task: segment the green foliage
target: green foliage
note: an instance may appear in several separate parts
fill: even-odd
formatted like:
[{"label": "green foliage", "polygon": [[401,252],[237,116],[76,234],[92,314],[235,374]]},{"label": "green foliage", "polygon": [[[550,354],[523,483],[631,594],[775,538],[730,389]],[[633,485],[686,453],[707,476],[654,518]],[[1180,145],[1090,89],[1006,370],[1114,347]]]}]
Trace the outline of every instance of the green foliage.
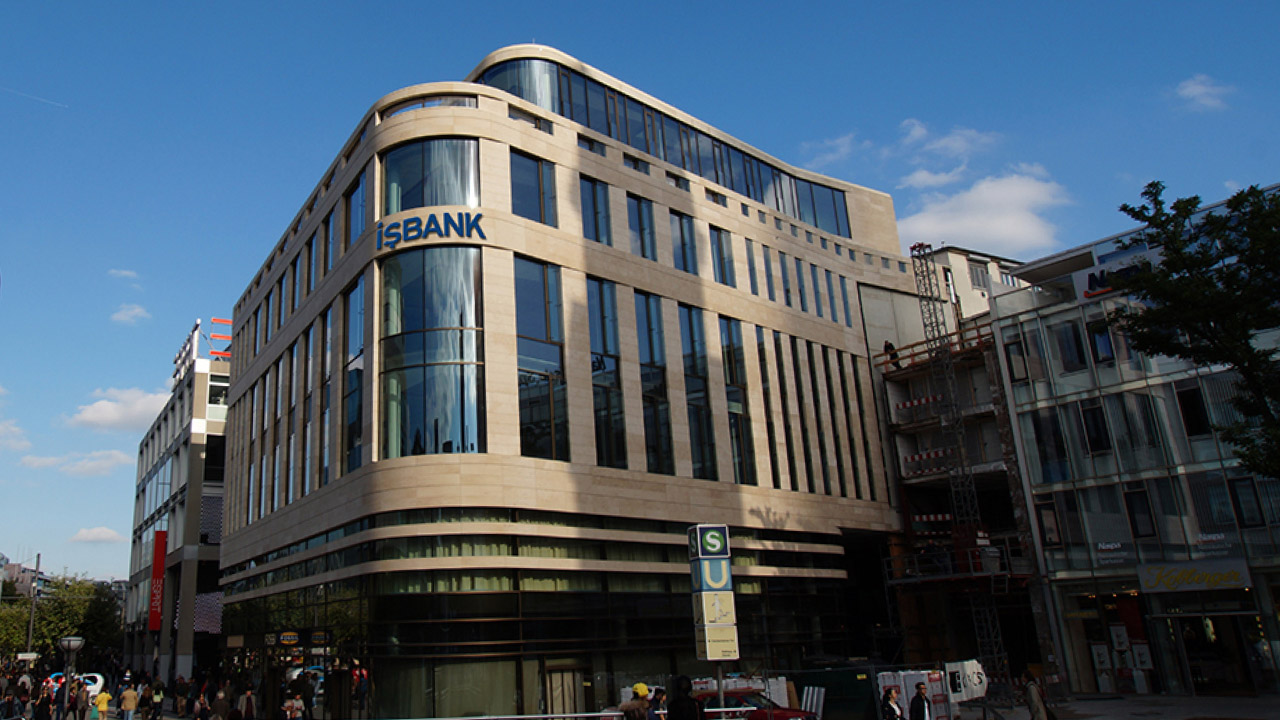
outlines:
[{"label": "green foliage", "polygon": [[1126,334],[1134,347],[1148,354],[1179,358],[1204,366],[1224,366],[1237,373],[1236,394],[1232,403],[1243,419],[1219,428],[1224,439],[1234,445],[1243,465],[1259,474],[1280,478],[1280,364],[1276,344],[1280,320],[1280,195],[1263,193],[1255,186],[1236,193],[1221,212],[1203,213],[1199,197],[1181,198],[1167,205],[1163,199],[1164,184],[1154,181],[1142,192],[1146,202],[1140,206],[1122,205],[1121,210],[1147,229],[1127,244],[1132,247],[1143,244],[1159,253],[1159,261],[1135,265],[1126,272],[1109,275],[1111,287],[1138,300],[1138,305],[1113,312],[1109,318],[1113,326]]},{"label": "green foliage", "polygon": [[[123,636],[118,602],[109,587],[79,578],[57,578],[49,581],[43,596],[37,599],[32,650],[56,662],[63,656],[56,641],[70,635],[81,635],[86,641],[85,652],[92,653],[115,650],[121,647]],[[26,650],[31,599],[23,597],[0,604],[0,655],[9,656]]]}]

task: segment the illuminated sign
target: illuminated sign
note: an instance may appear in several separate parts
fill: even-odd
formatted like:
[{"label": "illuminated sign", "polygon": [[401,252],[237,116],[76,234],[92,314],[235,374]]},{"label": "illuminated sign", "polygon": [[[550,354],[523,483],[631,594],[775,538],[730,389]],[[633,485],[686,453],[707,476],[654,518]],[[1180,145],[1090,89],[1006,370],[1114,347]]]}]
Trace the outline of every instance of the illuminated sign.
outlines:
[{"label": "illuminated sign", "polygon": [[299,633],[290,631],[291,632],[284,632],[279,634],[279,642],[283,645],[295,645],[300,641]]},{"label": "illuminated sign", "polygon": [[439,238],[470,238],[477,237],[482,240],[488,240],[480,224],[482,213],[458,212],[453,214],[447,213],[432,213],[422,217],[411,217],[384,225],[381,221],[377,225],[377,249],[394,249],[398,243],[429,239],[432,235]]},{"label": "illuminated sign", "polygon": [[1206,560],[1177,563],[1165,563],[1143,564],[1138,566],[1138,574],[1141,590],[1149,593],[1241,589],[1252,586],[1246,561],[1226,559],[1222,560]]}]

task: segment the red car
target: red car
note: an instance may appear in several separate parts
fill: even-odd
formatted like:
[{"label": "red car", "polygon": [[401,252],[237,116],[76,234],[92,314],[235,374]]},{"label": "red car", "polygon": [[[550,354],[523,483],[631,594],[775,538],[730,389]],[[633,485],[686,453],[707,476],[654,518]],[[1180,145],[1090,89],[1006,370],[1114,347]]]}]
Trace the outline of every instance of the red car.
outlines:
[{"label": "red car", "polygon": [[[720,718],[735,720],[816,720],[815,714],[805,710],[786,708],[781,706],[764,696],[760,691],[748,689],[737,689],[724,691],[724,707],[734,711],[722,713],[707,713],[707,720],[716,720]],[[694,698],[706,709],[715,708],[720,705],[716,691],[700,691],[693,694]]]}]

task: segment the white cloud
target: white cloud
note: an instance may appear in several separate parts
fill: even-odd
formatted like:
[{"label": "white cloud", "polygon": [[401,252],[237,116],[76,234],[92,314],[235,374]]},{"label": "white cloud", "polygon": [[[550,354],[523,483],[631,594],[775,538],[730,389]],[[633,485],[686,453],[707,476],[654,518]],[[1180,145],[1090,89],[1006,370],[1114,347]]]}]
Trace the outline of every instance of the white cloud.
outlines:
[{"label": "white cloud", "polygon": [[866,146],[866,143],[855,143],[855,133],[849,133],[843,136],[811,142],[805,142],[801,144],[801,151],[805,154],[813,153],[814,157],[805,163],[805,167],[816,170],[842,161],[850,157],[855,149],[862,146]]},{"label": "white cloud", "polygon": [[86,453],[70,453],[66,455],[49,457],[33,456],[24,456],[20,461],[21,465],[31,468],[53,468],[64,474],[83,477],[108,475],[118,467],[133,463],[133,458],[126,453],[116,450],[105,450]]},{"label": "white cloud", "polygon": [[941,187],[959,181],[968,166],[963,164],[948,172],[937,173],[922,169],[916,170],[902,179],[897,187],[919,189]]},{"label": "white cloud", "polygon": [[9,450],[21,451],[29,449],[31,445],[23,429],[17,425],[16,421],[10,419],[6,420],[0,420],[0,449]]},{"label": "white cloud", "polygon": [[117,389],[95,390],[93,396],[101,399],[88,405],[79,406],[77,413],[68,420],[70,425],[106,431],[128,431],[133,432],[147,429],[168,400],[168,395],[164,393],[149,393],[137,388]]},{"label": "white cloud", "polygon": [[1243,187],[1236,181],[1232,179],[1224,181],[1224,186],[1229,194],[1235,194]]},{"label": "white cloud", "polygon": [[992,145],[999,140],[999,134],[992,132],[982,132],[967,128],[955,128],[947,135],[931,140],[924,145],[923,149],[946,157],[959,158],[968,158],[976,152]]},{"label": "white cloud", "polygon": [[132,325],[143,319],[149,319],[151,316],[147,310],[140,305],[132,304],[122,304],[111,316],[111,320],[116,323]]},{"label": "white cloud", "polygon": [[119,278],[138,279],[138,274],[136,271],[124,269],[109,269],[107,272],[109,276]]},{"label": "white cloud", "polygon": [[922,210],[898,222],[902,243],[908,247],[918,242],[954,245],[1010,257],[1025,257],[1043,254],[1056,244],[1055,227],[1039,214],[1047,209],[1070,202],[1063,186],[1035,174],[1016,170],[1003,176],[983,178],[968,189],[951,195],[933,194],[924,198]]},{"label": "white cloud", "polygon": [[0,396],[4,396],[8,394],[8,393],[7,389],[2,386],[0,386]]},{"label": "white cloud", "polygon": [[103,526],[93,528],[82,528],[73,536],[68,541],[78,543],[125,543],[127,539],[114,530]]},{"label": "white cloud", "polygon": [[928,130],[924,123],[914,118],[909,118],[901,122],[900,126],[906,134],[901,142],[905,145],[915,144],[924,140],[928,135]]},{"label": "white cloud", "polygon": [[1224,97],[1235,91],[1233,87],[1219,84],[1206,74],[1201,73],[1195,75],[1180,83],[1176,90],[1177,95],[1188,102],[1190,107],[1195,110],[1221,110],[1227,107]]}]

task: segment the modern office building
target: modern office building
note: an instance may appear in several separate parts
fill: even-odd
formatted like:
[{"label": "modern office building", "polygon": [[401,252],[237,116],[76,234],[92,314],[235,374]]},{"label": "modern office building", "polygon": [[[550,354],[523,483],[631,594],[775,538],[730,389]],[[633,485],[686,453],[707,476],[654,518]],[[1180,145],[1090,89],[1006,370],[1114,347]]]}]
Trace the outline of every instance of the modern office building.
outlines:
[{"label": "modern office building", "polygon": [[[1280,480],[1255,476],[1241,467],[1214,427],[1236,420],[1231,372],[1138,353],[1103,321],[1107,312],[1127,300],[1111,291],[1107,276],[1149,249],[1121,246],[1136,235],[1127,233],[1030,262],[1013,273],[1033,286],[997,296],[992,304],[994,335],[1000,346],[1038,550],[1043,557],[1059,645],[1073,692],[1187,693],[1204,694],[1271,692],[1280,690],[1275,669],[1280,637],[1275,600],[1280,588]],[[1256,342],[1276,343],[1275,333]]]},{"label": "modern office building", "polygon": [[393,92],[372,104],[235,304],[222,586],[227,667],[276,679],[292,665],[326,672],[323,714],[401,717],[588,711],[615,705],[632,682],[715,672],[695,657],[686,528],[696,522],[730,526],[741,660],[729,669],[797,669],[826,658],[868,654],[885,602],[880,562],[887,534],[901,529],[884,471],[868,348],[884,341],[897,313],[920,318],[889,195],[795,168],[619,80],[551,48],[528,45],[497,50],[462,81],[418,85]]},{"label": "modern office building", "polygon": [[225,359],[200,357],[201,324],[198,320],[176,357],[171,396],[139,445],[130,567],[124,614],[125,634],[124,663],[136,672],[148,672],[170,683],[178,674],[191,679],[194,670],[212,671],[220,658],[221,594],[219,586],[218,547],[222,531],[224,444],[230,365]]}]

